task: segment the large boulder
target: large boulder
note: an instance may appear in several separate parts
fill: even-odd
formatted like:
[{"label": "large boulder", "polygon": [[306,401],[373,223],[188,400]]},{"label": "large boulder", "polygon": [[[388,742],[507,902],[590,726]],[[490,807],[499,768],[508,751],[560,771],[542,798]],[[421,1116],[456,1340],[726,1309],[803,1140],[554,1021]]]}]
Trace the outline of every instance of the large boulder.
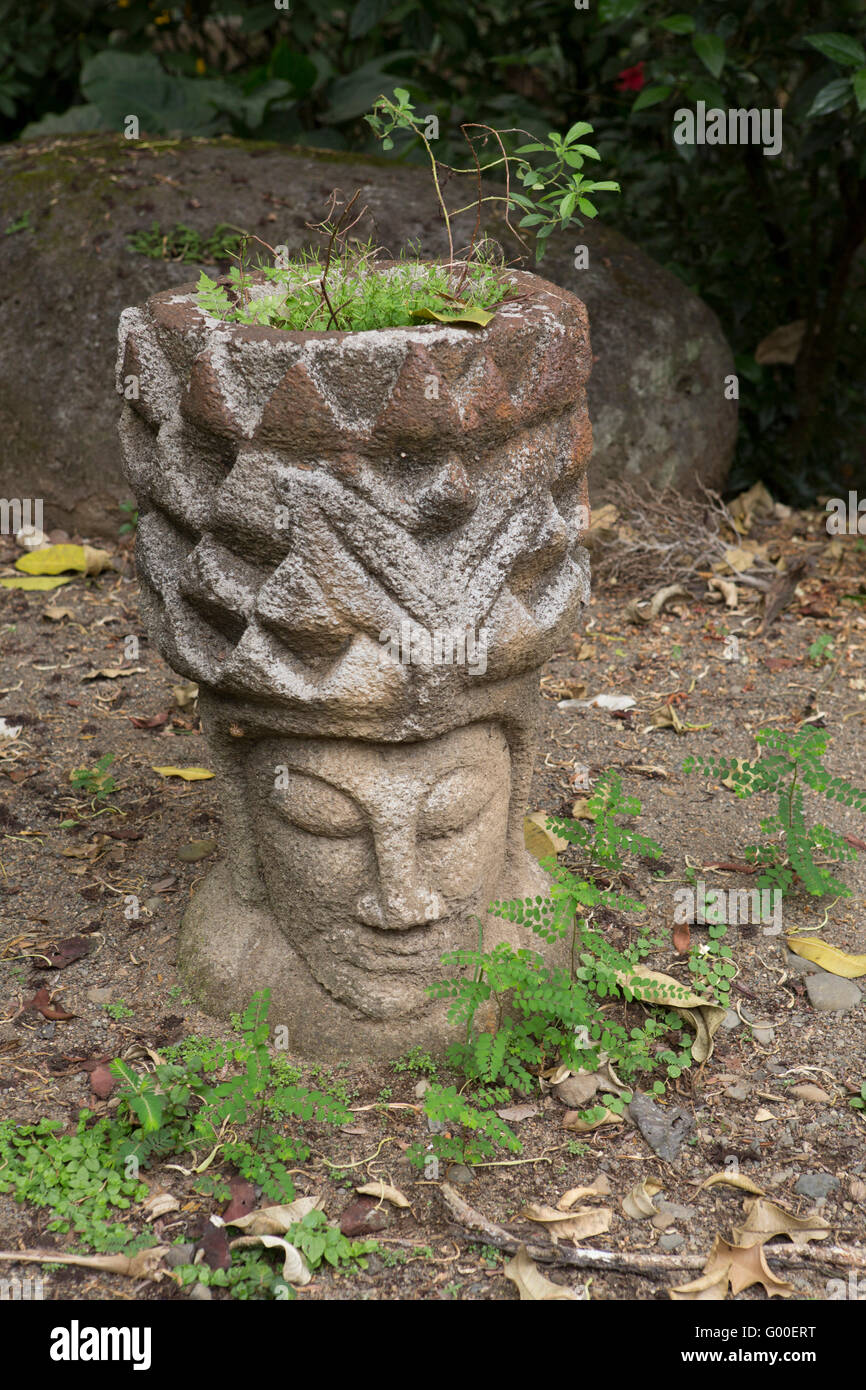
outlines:
[{"label": "large boulder", "polygon": [[[113,386],[117,322],[122,309],[197,276],[199,266],[150,258],[129,248],[129,237],[158,223],[164,230],[181,223],[208,237],[221,222],[251,231],[270,243],[296,248],[312,240],[307,224],[322,221],[334,186],[348,194],[358,187],[370,212],[359,229],[395,254],[410,240],[426,255],[441,255],[448,249],[428,174],[383,160],[225,139],[134,142],[110,134],[36,140],[0,147],[0,206],[5,210],[0,245],[0,433],[3,463],[0,490],[5,497],[44,498],[46,525],[63,525],[89,535],[117,531],[118,502],[129,495],[120,473],[116,424],[121,404]],[[596,440],[589,481],[593,496],[610,495],[624,477],[694,491],[697,478],[714,487],[724,484],[736,434],[736,404],[725,399],[724,378],[735,368],[715,315],[680,282],[610,227],[594,224],[580,232],[553,236],[542,269],[547,278],[578,295],[589,308],[594,362],[588,400]],[[485,225],[511,255],[517,248],[495,211]],[[468,243],[473,218],[466,214],[457,222],[458,240]],[[588,247],[588,268],[576,268],[575,244]]]}]

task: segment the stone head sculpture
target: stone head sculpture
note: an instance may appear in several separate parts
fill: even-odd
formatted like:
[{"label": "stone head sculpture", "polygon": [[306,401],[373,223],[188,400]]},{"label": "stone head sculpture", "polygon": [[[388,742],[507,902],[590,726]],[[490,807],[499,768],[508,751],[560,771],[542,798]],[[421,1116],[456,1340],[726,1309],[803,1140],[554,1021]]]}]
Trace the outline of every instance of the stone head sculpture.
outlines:
[{"label": "stone head sculpture", "polygon": [[[585,471],[592,441],[584,397],[590,358],[585,310],[577,299],[534,276],[513,273],[514,295],[483,330],[432,325],[365,332],[292,332],[222,323],[200,311],[190,290],[164,293],[122,315],[119,375],[138,384],[120,419],[125,466],[140,507],[137,562],[148,627],[170,666],[199,684],[202,719],[222,791],[225,859],[195,894],[184,920],[180,957],[206,1007],[221,1014],[244,1005],[253,990],[266,984],[296,1048],[312,1055],[394,1055],[415,1041],[435,1046],[446,1033],[442,1008],[424,990],[443,973],[438,957],[448,948],[475,946],[489,900],[543,892],[544,878],[524,849],[522,826],[532,769],[540,666],[573,628],[588,591],[588,564],[578,538],[586,517]],[[489,918],[484,940],[519,940],[510,924]]]}]

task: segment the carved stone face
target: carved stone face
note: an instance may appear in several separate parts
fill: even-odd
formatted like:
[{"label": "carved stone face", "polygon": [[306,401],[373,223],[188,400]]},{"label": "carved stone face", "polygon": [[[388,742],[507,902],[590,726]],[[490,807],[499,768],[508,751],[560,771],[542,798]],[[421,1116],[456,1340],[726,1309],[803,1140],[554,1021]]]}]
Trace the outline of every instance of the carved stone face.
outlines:
[{"label": "carved stone face", "polygon": [[327,993],[373,1018],[399,1017],[429,1004],[423,987],[443,975],[439,958],[446,949],[476,944],[473,914],[482,916],[501,885],[511,784],[511,762],[507,741],[498,725],[479,722],[429,741],[391,745],[324,739],[265,739],[251,749],[248,772],[254,833],[270,908],[284,933]]}]

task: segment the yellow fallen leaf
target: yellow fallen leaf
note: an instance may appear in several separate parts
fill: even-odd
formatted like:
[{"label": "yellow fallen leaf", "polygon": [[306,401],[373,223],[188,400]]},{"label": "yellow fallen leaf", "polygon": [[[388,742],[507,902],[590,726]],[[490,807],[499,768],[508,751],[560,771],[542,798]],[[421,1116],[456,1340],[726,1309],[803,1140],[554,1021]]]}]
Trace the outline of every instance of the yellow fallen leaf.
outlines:
[{"label": "yellow fallen leaf", "polygon": [[212,778],[216,775],[211,771],[199,767],[181,768],[173,766],[152,766],[153,770],[165,778],[174,776],[179,777],[187,781],[203,780]]},{"label": "yellow fallen leaf", "polygon": [[115,679],[132,674],[139,673],[146,673],[146,668],[138,667],[116,667],[114,668],[105,668],[93,669],[82,676],[81,680],[91,680],[100,678]]},{"label": "yellow fallen leaf", "polygon": [[866,974],[866,954],[856,955],[847,953],[817,938],[787,937],[786,942],[792,952],[817,965],[828,972],[844,978],[852,979]]},{"label": "yellow fallen leaf", "polygon": [[72,570],[87,574],[98,574],[109,565],[111,558],[109,552],[84,545],[63,544],[50,546],[21,555],[15,562],[15,568],[24,573],[35,576],[59,575],[63,572]]},{"label": "yellow fallen leaf", "polygon": [[580,1301],[580,1296],[567,1287],[556,1284],[544,1276],[529,1256],[525,1247],[521,1246],[517,1253],[503,1269],[504,1276],[517,1286],[521,1301]]},{"label": "yellow fallen leaf", "polygon": [[1,578],[0,583],[4,588],[31,591],[40,591],[51,590],[68,583],[72,582],[72,576],[35,576]]},{"label": "yellow fallen leaf", "polygon": [[777,1117],[774,1113],[769,1111],[766,1107],[760,1107],[755,1113],[753,1117],[754,1122],[759,1123],[765,1123],[777,1120]]},{"label": "yellow fallen leaf", "polygon": [[747,1176],[737,1173],[720,1171],[713,1174],[700,1184],[699,1191],[716,1185],[723,1184],[738,1188],[758,1196],[765,1195],[764,1191]]}]

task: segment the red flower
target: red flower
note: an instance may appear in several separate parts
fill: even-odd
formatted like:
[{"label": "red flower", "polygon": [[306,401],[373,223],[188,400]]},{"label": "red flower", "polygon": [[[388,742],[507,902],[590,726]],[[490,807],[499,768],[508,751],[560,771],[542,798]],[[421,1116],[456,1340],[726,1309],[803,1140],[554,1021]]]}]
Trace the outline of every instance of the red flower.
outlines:
[{"label": "red flower", "polygon": [[645,84],[644,69],[645,63],[642,61],[634,66],[624,69],[618,73],[616,86],[618,91],[632,91],[639,92]]}]

